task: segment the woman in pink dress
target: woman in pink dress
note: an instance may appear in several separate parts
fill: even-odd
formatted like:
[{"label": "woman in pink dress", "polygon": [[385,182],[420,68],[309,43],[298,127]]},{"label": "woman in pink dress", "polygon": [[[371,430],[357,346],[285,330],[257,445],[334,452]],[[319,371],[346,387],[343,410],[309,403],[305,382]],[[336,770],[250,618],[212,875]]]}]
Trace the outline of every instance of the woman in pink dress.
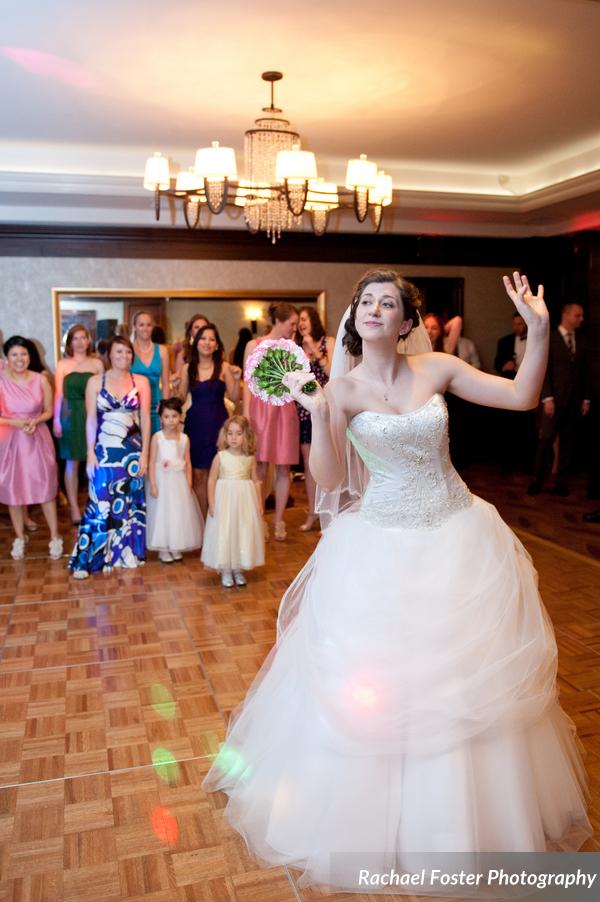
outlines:
[{"label": "woman in pink dress", "polygon": [[54,561],[62,555],[63,544],[58,532],[56,497],[58,489],[57,470],[54,448],[46,423],[52,416],[52,391],[48,381],[42,374],[29,371],[30,356],[23,338],[15,335],[6,341],[3,347],[7,365],[0,373],[0,503],[7,504],[16,536],[10,553],[14,560],[23,559],[27,538],[24,530],[23,505],[40,504],[50,531],[49,555]]},{"label": "woman in pink dress", "polygon": [[[283,517],[289,495],[290,481],[290,465],[299,463],[299,423],[295,405],[287,404],[279,407],[270,405],[252,395],[244,385],[244,415],[249,419],[256,434],[256,456],[258,477],[264,487],[269,463],[275,465],[275,503],[274,536],[277,541],[286,540],[286,528]],[[272,326],[268,334],[262,339],[250,341],[246,346],[244,357],[244,367],[249,356],[260,342],[267,339],[293,339],[298,325],[298,313],[292,305],[286,302],[270,304],[269,313]]]}]

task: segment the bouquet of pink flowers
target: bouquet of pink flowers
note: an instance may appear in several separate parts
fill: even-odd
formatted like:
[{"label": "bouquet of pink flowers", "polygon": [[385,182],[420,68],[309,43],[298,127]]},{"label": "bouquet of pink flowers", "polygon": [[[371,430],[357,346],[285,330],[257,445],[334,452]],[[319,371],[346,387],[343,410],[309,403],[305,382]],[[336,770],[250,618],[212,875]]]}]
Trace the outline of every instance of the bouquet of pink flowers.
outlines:
[{"label": "bouquet of pink flowers", "polygon": [[[289,339],[262,340],[248,358],[245,369],[244,378],[249,389],[252,394],[269,404],[281,406],[293,400],[288,387],[281,381],[288,372],[296,371],[311,372],[308,359],[300,346]],[[303,392],[310,394],[316,390],[318,384],[313,380],[303,386]]]}]

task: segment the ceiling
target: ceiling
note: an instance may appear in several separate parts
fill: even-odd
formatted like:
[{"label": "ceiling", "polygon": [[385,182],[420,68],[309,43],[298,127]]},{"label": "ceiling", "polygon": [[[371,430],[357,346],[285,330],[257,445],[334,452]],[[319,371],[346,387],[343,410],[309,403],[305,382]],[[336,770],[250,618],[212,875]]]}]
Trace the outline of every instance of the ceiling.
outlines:
[{"label": "ceiling", "polygon": [[[3,9],[0,43],[0,122],[0,221],[153,225],[152,199],[140,186],[146,156],[160,149],[182,168],[192,164],[196,148],[217,139],[236,148],[239,168],[243,159],[243,133],[269,102],[268,87],[259,77],[264,69],[280,69],[286,76],[276,87],[276,101],[302,136],[303,146],[316,152],[320,175],[343,183],[346,158],[366,153],[394,176],[395,201],[383,220],[387,231],[457,234],[542,235],[600,227],[600,3],[595,0],[418,0],[285,0],[172,1],[169,5],[145,0],[22,0]],[[212,220],[216,227],[244,228],[241,221],[226,214]],[[366,228],[341,216],[332,228]],[[182,215],[168,211],[168,220],[182,226]]]}]

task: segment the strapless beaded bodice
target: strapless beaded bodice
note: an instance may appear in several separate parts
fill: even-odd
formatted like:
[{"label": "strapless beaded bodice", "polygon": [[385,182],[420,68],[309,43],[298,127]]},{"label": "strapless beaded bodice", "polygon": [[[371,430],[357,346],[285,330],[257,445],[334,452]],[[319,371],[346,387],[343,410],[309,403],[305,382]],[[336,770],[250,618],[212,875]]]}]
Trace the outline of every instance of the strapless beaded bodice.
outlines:
[{"label": "strapless beaded bodice", "polygon": [[348,436],[369,471],[370,477],[360,510],[361,516],[377,525],[410,528],[430,528],[438,526],[454,513],[472,504],[472,495],[452,465],[449,454],[448,435],[448,414],[443,395],[436,394],[420,408],[407,414],[387,414],[365,411],[354,416],[349,424]]}]

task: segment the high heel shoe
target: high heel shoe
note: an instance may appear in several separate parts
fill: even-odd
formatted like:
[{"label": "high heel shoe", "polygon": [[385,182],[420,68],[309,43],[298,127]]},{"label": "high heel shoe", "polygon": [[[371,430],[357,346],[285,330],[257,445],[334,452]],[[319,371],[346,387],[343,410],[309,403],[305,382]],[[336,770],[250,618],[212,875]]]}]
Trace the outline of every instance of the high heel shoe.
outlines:
[{"label": "high heel shoe", "polygon": [[279,521],[274,524],[274,537],[276,541],[285,541],[287,538],[287,534],[286,525],[284,521]]},{"label": "high heel shoe", "polygon": [[308,512],[304,523],[299,527],[299,532],[307,532],[311,531],[314,527],[316,519],[316,514]]}]

